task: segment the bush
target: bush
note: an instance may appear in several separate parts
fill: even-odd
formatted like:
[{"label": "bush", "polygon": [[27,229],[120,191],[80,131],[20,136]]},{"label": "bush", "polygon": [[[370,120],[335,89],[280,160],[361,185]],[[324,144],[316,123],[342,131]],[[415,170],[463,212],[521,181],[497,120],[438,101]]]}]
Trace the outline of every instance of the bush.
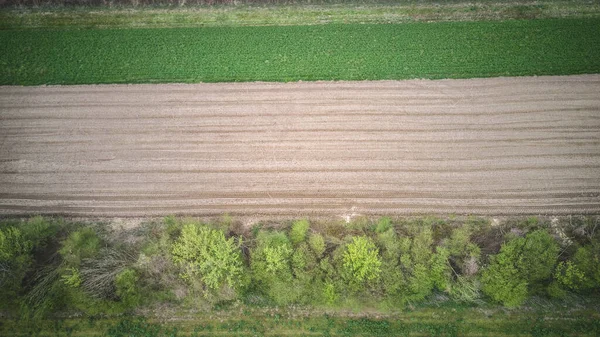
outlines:
[{"label": "bush", "polygon": [[308,221],[306,220],[299,220],[294,222],[291,228],[290,233],[290,240],[293,245],[296,245],[302,242],[306,239],[306,235],[308,230],[310,226]]},{"label": "bush", "polygon": [[392,227],[391,218],[387,217],[382,217],[378,220],[377,224],[376,229],[375,228],[376,233],[383,233],[387,231]]},{"label": "bush", "polygon": [[379,250],[372,241],[372,240],[364,236],[352,237],[352,243],[348,244],[343,256],[343,265],[347,279],[351,284],[359,286],[364,285],[366,282],[373,281],[379,278],[381,273],[381,260],[379,256]]},{"label": "bush", "polygon": [[483,271],[481,280],[483,284],[482,291],[495,301],[499,302],[509,307],[514,307],[519,306],[526,300],[528,293],[527,288],[528,284],[515,265],[511,251],[505,248],[502,252],[494,257],[489,267]]},{"label": "bush", "polygon": [[222,231],[211,229],[205,226],[193,224],[187,224],[182,229],[181,235],[177,241],[173,244],[172,251],[173,261],[184,268],[183,278],[189,280],[199,277],[207,288],[215,291],[225,285],[235,289],[240,285],[240,280],[243,269],[240,253],[240,248],[241,242],[235,242],[233,238],[226,239]]},{"label": "bush", "polygon": [[544,230],[537,230],[524,237],[516,238],[502,245],[500,252],[491,258],[490,266],[482,274],[483,291],[494,300],[508,306],[512,307],[521,305],[528,296],[528,289],[550,278],[557,260],[559,247],[552,237]]},{"label": "bush", "polygon": [[600,287],[600,254],[594,251],[594,246],[590,245],[578,248],[572,259],[568,261],[561,262],[557,267],[554,274],[555,279],[562,288],[573,291],[584,292],[594,288]]},{"label": "bush", "polygon": [[128,268],[118,274],[115,279],[116,294],[119,298],[122,304],[126,307],[132,307],[138,304],[140,299],[140,295],[138,291],[137,285],[139,277],[135,270]]},{"label": "bush", "polygon": [[78,267],[83,259],[91,258],[97,253],[101,245],[101,241],[94,230],[94,229],[87,227],[71,233],[67,239],[62,242],[62,246],[59,252],[67,266]]},{"label": "bush", "polygon": [[321,258],[323,255],[325,251],[326,247],[325,241],[322,235],[321,235],[317,233],[315,234],[311,234],[309,237],[309,245],[311,249],[314,253],[316,257],[317,258]]},{"label": "bush", "polygon": [[260,231],[257,236],[257,244],[251,253],[251,266],[254,278],[260,291],[264,292],[274,301],[278,304],[287,304],[296,301],[300,294],[293,291],[292,284],[294,280],[291,268],[292,266],[292,255],[293,251],[289,238],[282,232],[274,232]]},{"label": "bush", "polygon": [[[0,308],[7,309],[17,303],[21,292],[31,285],[27,277],[35,274],[35,254],[44,250],[50,240],[55,237],[59,227],[57,223],[49,221],[39,216],[24,221],[5,221],[0,222]],[[51,257],[39,255],[45,260],[41,263],[50,263]]]},{"label": "bush", "polygon": [[408,239],[403,240],[401,255],[401,266],[405,272],[407,279],[408,288],[410,291],[407,295],[407,299],[414,301],[422,300],[431,293],[436,286],[441,290],[445,290],[447,282],[448,266],[447,262],[448,256],[448,251],[444,249],[440,249],[437,253],[433,253],[433,243],[432,232],[430,228],[424,228],[419,231],[412,240],[408,251]]},{"label": "bush", "polygon": [[471,276],[477,273],[478,269],[478,262],[480,255],[480,248],[475,244],[471,242],[471,234],[472,232],[470,226],[464,225],[463,227],[457,228],[453,231],[449,240],[446,246],[449,251],[449,257],[453,264],[458,268],[457,272],[460,272],[461,275],[466,275]]}]

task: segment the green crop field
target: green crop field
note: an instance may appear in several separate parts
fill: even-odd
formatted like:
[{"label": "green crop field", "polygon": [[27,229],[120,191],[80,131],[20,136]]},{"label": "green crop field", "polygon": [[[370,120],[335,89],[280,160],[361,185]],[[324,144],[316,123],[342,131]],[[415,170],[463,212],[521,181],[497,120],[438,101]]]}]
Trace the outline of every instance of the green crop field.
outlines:
[{"label": "green crop field", "polygon": [[575,18],[568,19],[518,20],[486,22],[451,22],[388,24],[340,24],[301,26],[206,27],[161,29],[48,29],[0,30],[0,85],[11,85],[122,83],[262,81],[333,80],[371,80],[425,78],[431,79],[535,75],[561,75],[600,72],[600,18]]}]

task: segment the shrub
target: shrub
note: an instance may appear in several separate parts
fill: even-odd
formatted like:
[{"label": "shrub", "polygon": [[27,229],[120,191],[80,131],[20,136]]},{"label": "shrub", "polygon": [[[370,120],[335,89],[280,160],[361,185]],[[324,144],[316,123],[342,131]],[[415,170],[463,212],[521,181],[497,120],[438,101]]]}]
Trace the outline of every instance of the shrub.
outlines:
[{"label": "shrub", "polygon": [[348,244],[343,256],[343,266],[347,274],[350,282],[356,285],[360,285],[379,278],[381,273],[381,260],[379,256],[379,251],[371,239],[364,236],[352,237],[352,243]]},{"label": "shrub", "polygon": [[323,297],[326,304],[331,305],[335,303],[338,299],[339,296],[335,288],[335,285],[331,282],[326,282],[323,289]]},{"label": "shrub", "polygon": [[481,280],[483,284],[482,291],[495,301],[499,302],[509,307],[514,307],[519,306],[526,300],[528,293],[527,288],[528,284],[519,272],[515,265],[509,250],[505,249],[504,251],[494,257],[489,267],[483,271]]},{"label": "shrub", "polygon": [[546,230],[537,230],[527,235],[524,240],[521,238],[513,241],[515,245],[521,246],[517,262],[517,266],[522,274],[529,283],[533,283],[547,279],[551,276],[557,261],[560,248],[552,236]]},{"label": "shrub", "polygon": [[116,299],[115,279],[122,271],[132,265],[136,261],[137,254],[125,247],[107,247],[99,250],[97,254],[92,258],[84,259],[81,264],[79,271],[81,279],[81,289],[88,295],[96,299],[103,299],[112,300]]},{"label": "shrub", "polygon": [[478,270],[477,265],[480,255],[480,248],[470,240],[471,234],[471,230],[470,226],[465,225],[454,230],[446,246],[449,251],[449,257],[453,264],[458,267],[458,271],[463,275],[474,275]]},{"label": "shrub", "polygon": [[83,259],[91,258],[97,253],[101,245],[101,241],[94,230],[93,228],[87,227],[71,233],[67,239],[62,242],[62,246],[59,252],[65,262],[68,266],[78,267]]},{"label": "shrub", "polygon": [[555,279],[560,286],[566,289],[574,291],[584,292],[593,288],[600,286],[600,257],[598,252],[594,252],[594,245],[590,245],[578,248],[572,259],[569,261],[561,262],[557,267],[554,274]]},{"label": "shrub", "polygon": [[521,305],[527,297],[529,287],[549,278],[551,275],[557,260],[559,247],[552,237],[544,230],[537,230],[524,237],[516,238],[502,245],[500,252],[491,258],[490,266],[482,273],[483,291],[494,300],[512,307]]},{"label": "shrub", "polygon": [[325,241],[322,235],[317,233],[309,235],[309,245],[311,249],[314,253],[316,257],[317,258],[321,258],[323,255],[325,251],[326,247]]},{"label": "shrub", "polygon": [[285,304],[294,302],[298,298],[299,294],[292,291],[292,284],[294,281],[291,268],[291,260],[293,251],[289,240],[284,232],[272,232],[260,231],[257,236],[257,244],[251,253],[251,266],[254,278],[260,291],[265,293],[278,304]]},{"label": "shrub", "polygon": [[302,242],[306,239],[306,235],[310,225],[308,221],[306,220],[298,220],[293,223],[290,232],[290,240],[293,245],[296,245]]},{"label": "shrub", "polygon": [[33,247],[32,242],[27,240],[23,237],[22,232],[18,228],[14,227],[8,227],[0,231],[0,261],[11,261],[30,253]]},{"label": "shrub", "polygon": [[115,281],[116,294],[124,305],[124,306],[129,307],[135,306],[139,302],[140,296],[137,286],[138,281],[139,277],[135,270],[127,268],[122,271],[116,276]]},{"label": "shrub", "polygon": [[[32,286],[27,278],[35,277],[36,273],[32,268],[35,262],[35,253],[42,251],[50,239],[55,237],[58,227],[55,223],[49,221],[39,216],[30,219],[25,222],[21,221],[15,222],[2,222],[0,230],[0,308],[8,308],[17,303],[19,294],[26,288]],[[50,263],[50,260],[45,255],[43,263]]]},{"label": "shrub", "polygon": [[376,233],[383,233],[387,231],[392,227],[391,218],[387,217],[382,217],[378,220],[377,224],[376,229],[375,228]]},{"label": "shrub", "polygon": [[72,288],[78,288],[81,284],[81,276],[78,268],[67,268],[65,272],[61,277],[62,280],[65,285]]},{"label": "shrub", "polygon": [[416,231],[413,238],[407,237],[398,237],[392,227],[385,232],[378,235],[378,241],[383,250],[383,278],[382,291],[386,294],[393,305],[400,305],[406,302],[413,302],[421,300],[432,293],[433,289],[447,290],[449,277],[448,250],[439,246],[437,252],[433,251],[432,230],[428,227],[414,227]]},{"label": "shrub", "polygon": [[233,238],[226,239],[222,231],[211,229],[205,226],[193,224],[187,224],[182,229],[181,235],[177,241],[173,244],[172,251],[173,261],[184,268],[183,278],[189,280],[198,276],[209,289],[216,290],[220,288],[225,284],[232,288],[238,287],[243,268],[240,253],[240,248],[241,242],[236,243]]}]

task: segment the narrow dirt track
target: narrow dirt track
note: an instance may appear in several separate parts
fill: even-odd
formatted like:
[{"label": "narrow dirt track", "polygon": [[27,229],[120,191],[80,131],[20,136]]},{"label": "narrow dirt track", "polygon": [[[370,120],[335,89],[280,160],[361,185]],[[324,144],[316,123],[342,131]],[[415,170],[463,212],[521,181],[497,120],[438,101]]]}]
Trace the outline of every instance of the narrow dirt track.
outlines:
[{"label": "narrow dirt track", "polygon": [[314,215],[455,213],[490,214],[551,214],[600,213],[600,74],[562,77],[533,77],[431,81],[323,82],[279,84],[259,83],[176,85],[121,85],[46,87],[0,87],[0,214],[56,213],[91,216],[131,216],[177,214]]}]

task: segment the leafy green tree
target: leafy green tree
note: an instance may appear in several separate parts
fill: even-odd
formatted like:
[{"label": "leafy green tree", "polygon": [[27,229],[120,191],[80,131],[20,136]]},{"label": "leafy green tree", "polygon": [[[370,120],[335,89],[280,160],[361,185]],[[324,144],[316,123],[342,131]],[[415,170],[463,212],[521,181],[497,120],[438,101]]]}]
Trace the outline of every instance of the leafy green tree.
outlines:
[{"label": "leafy green tree", "polygon": [[490,264],[482,274],[482,290],[494,300],[510,307],[520,306],[525,300],[532,286],[536,285],[550,278],[557,262],[559,247],[552,237],[544,230],[535,230],[524,237],[513,239],[503,244],[499,253],[491,258]]},{"label": "leafy green tree", "polygon": [[308,221],[306,220],[298,220],[293,223],[291,228],[289,238],[290,236],[290,240],[293,245],[297,245],[302,242],[306,239],[307,232],[310,226]]},{"label": "leafy green tree", "polygon": [[243,267],[240,252],[241,241],[235,242],[234,238],[226,239],[222,231],[209,228],[210,227],[194,224],[188,224],[183,226],[181,234],[178,240],[173,244],[171,253],[175,264],[182,266],[185,270],[181,277],[188,280],[199,277],[209,290],[217,290],[226,285],[234,289],[239,286],[240,279],[243,272]]},{"label": "leafy green tree", "polygon": [[380,277],[382,264],[378,249],[375,245],[372,240],[365,236],[352,237],[352,243],[348,244],[343,256],[343,266],[347,276],[352,284],[358,285],[362,285],[367,282],[376,280]]},{"label": "leafy green tree", "polygon": [[[560,248],[554,238],[545,230],[536,230],[527,235],[524,240],[517,241],[515,244],[521,246],[516,264],[527,282],[531,284],[548,279],[552,274],[557,261]],[[520,241],[523,241],[522,246]]]},{"label": "leafy green tree", "polygon": [[505,306],[512,307],[520,306],[525,300],[528,294],[527,288],[528,284],[515,265],[515,260],[514,245],[504,246],[500,253],[492,258],[490,266],[483,271],[481,280],[483,284],[482,290],[495,301],[503,303]]}]

